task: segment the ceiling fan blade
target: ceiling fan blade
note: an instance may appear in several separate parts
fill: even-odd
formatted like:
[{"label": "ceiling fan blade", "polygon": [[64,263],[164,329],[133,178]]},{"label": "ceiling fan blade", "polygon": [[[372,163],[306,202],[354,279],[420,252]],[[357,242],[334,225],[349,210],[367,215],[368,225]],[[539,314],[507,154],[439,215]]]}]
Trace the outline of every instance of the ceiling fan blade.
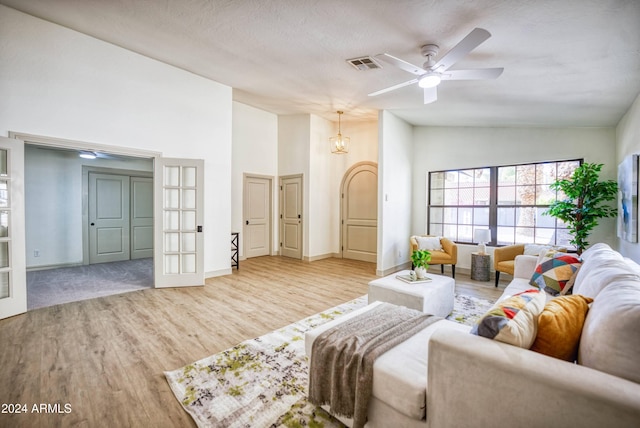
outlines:
[{"label": "ceiling fan blade", "polygon": [[475,28],[472,32],[467,35],[464,39],[455,46],[437,62],[432,69],[440,71],[446,70],[455,64],[455,63],[490,37],[492,36],[488,31],[480,28]]},{"label": "ceiling fan blade", "polygon": [[386,62],[415,75],[420,75],[425,73],[425,70],[421,67],[414,65],[403,60],[395,57],[386,53],[376,55],[376,58]]},{"label": "ceiling fan blade", "polygon": [[401,88],[418,82],[418,79],[413,79],[387,88],[368,94],[368,96],[375,96]]},{"label": "ceiling fan blade", "polygon": [[437,86],[430,88],[425,88],[424,91],[424,104],[428,104],[433,102],[437,100]]},{"label": "ceiling fan blade", "polygon": [[501,75],[504,69],[505,68],[489,68],[485,69],[479,69],[457,70],[449,70],[445,72],[441,75],[442,80],[482,80],[495,79]]}]

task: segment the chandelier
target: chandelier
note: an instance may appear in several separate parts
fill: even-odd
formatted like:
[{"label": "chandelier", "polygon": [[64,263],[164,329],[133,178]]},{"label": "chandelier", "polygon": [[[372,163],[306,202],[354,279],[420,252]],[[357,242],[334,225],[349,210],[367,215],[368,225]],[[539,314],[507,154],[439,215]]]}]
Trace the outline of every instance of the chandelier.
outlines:
[{"label": "chandelier", "polygon": [[348,153],[348,148],[350,141],[350,137],[343,137],[341,133],[341,123],[340,118],[344,111],[337,111],[339,120],[339,127],[337,136],[329,138],[331,153],[340,154],[344,154]]}]

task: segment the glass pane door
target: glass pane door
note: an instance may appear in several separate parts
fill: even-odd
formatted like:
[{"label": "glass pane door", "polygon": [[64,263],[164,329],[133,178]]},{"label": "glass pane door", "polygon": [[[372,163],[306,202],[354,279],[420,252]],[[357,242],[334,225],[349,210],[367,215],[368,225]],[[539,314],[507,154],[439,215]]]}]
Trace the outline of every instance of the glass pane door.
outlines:
[{"label": "glass pane door", "polygon": [[160,214],[162,230],[156,233],[162,252],[156,262],[156,287],[170,286],[203,285],[204,281],[202,225],[202,198],[204,181],[203,176],[203,161],[186,159],[170,159],[164,158],[157,162],[163,164],[156,167],[156,171],[160,170],[161,188],[156,187],[156,203],[161,201]]},{"label": "glass pane door", "polygon": [[24,199],[24,143],[19,140],[0,137],[0,319],[26,312],[27,307],[26,290]]}]

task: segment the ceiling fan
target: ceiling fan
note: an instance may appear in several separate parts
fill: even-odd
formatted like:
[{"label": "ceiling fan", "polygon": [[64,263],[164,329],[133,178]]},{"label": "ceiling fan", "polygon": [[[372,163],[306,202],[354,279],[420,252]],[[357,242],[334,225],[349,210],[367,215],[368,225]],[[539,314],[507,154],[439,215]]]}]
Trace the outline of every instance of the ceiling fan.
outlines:
[{"label": "ceiling fan", "polygon": [[495,68],[460,70],[449,70],[457,61],[461,59],[491,36],[488,31],[480,28],[476,28],[460,42],[436,62],[435,58],[440,48],[434,44],[428,44],[421,47],[421,52],[428,60],[420,67],[386,53],[375,55],[379,59],[417,76],[417,78],[368,94],[370,96],[375,96],[416,83],[424,89],[424,103],[428,104],[437,100],[437,86],[444,80],[474,80],[495,79],[502,74],[504,68]]}]

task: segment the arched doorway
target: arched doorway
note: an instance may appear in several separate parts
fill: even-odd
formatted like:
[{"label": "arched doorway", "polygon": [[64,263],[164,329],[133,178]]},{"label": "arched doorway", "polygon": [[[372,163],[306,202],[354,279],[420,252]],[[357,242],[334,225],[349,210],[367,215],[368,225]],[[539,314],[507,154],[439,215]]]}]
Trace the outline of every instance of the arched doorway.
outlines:
[{"label": "arched doorway", "polygon": [[370,262],[376,262],[377,254],[377,234],[378,188],[377,163],[364,161],[354,165],[344,175],[341,188],[341,241],[342,257]]}]

